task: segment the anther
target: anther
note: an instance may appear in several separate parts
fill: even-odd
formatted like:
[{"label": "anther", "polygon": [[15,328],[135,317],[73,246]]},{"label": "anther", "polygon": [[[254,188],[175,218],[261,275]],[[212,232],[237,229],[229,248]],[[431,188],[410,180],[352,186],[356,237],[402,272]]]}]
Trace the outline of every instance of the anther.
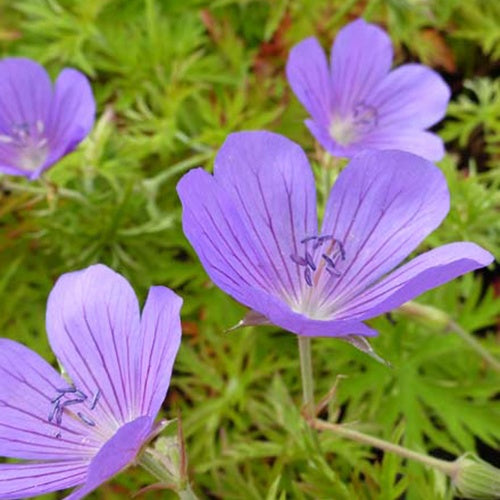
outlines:
[{"label": "anther", "polygon": [[96,425],[94,421],[89,418],[82,413],[81,412],[77,412],[77,415],[83,422],[92,427]]},{"label": "anther", "polygon": [[308,286],[312,287],[313,285],[311,271],[309,267],[306,267],[304,271],[304,276],[305,280],[308,285]]},{"label": "anther", "polygon": [[301,244],[302,242],[303,244],[313,240],[315,240],[319,237],[315,236],[311,236],[307,237],[301,240]]},{"label": "anther", "polygon": [[64,395],[64,393],[62,393],[60,394],[51,400],[52,405],[53,404],[59,401]]},{"label": "anther", "polygon": [[307,264],[307,263],[306,259],[295,254],[291,254],[290,257],[293,262],[301,266],[306,266]]},{"label": "anther", "polygon": [[314,271],[316,270],[316,266],[313,259],[312,255],[308,252],[306,252],[305,257],[306,255],[306,259],[305,259],[308,266]]},{"label": "anther", "polygon": [[70,393],[74,393],[78,391],[77,390],[76,387],[72,386],[68,388],[56,388],[56,391],[62,394]]},{"label": "anther", "polygon": [[51,422],[52,422],[56,413],[59,409],[59,403],[57,402],[58,403],[54,404],[48,416],[48,421]]},{"label": "anther", "polygon": [[98,390],[95,394],[90,404],[90,410],[92,410],[95,408],[100,397],[100,390]]},{"label": "anther", "polygon": [[78,399],[74,399],[70,400],[67,400],[65,401],[60,405],[61,409],[62,409],[69,406],[82,403],[82,400]]}]

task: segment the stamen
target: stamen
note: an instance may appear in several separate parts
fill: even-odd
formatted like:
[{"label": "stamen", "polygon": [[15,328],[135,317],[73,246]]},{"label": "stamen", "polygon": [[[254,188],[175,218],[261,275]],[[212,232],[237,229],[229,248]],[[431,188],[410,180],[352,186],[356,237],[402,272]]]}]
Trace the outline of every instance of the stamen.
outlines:
[{"label": "stamen", "polygon": [[85,401],[87,399],[87,395],[86,395],[82,392],[78,390],[75,392],[75,396],[81,400],[81,401]]},{"label": "stamen", "polygon": [[72,386],[68,388],[56,388],[56,391],[64,395],[64,394],[69,393],[73,393],[77,392],[77,391],[76,387]]},{"label": "stamen", "polygon": [[60,439],[62,436],[61,432],[59,432],[54,436],[58,439]]},{"label": "stamen", "polygon": [[306,261],[308,266],[314,271],[316,270],[316,266],[313,260],[313,259],[312,255],[308,252],[306,252]]},{"label": "stamen", "polygon": [[303,243],[303,244],[313,240],[315,240],[319,237],[315,236],[311,236],[307,237],[301,240],[300,242]]},{"label": "stamen", "polygon": [[301,266],[306,266],[307,264],[307,263],[306,259],[295,254],[291,254],[290,257],[293,262]]},{"label": "stamen", "polygon": [[312,276],[311,271],[309,267],[306,267],[304,273],[304,277],[306,282],[308,286],[312,287],[313,285]]},{"label": "stamen", "polygon": [[56,413],[59,409],[59,403],[57,402],[58,403],[54,404],[48,416],[48,421],[51,422],[52,422]]},{"label": "stamen", "polygon": [[81,412],[77,412],[77,415],[83,422],[92,427],[96,425],[94,421],[89,418],[82,413]]},{"label": "stamen", "polygon": [[100,390],[98,390],[94,396],[91,402],[90,406],[90,410],[96,409],[95,408],[96,406],[101,394]]},{"label": "stamen", "polygon": [[78,399],[74,399],[70,400],[67,400],[63,402],[60,406],[61,410],[62,409],[69,406],[82,403],[82,400]]},{"label": "stamen", "polygon": [[51,402],[52,404],[57,402],[65,395],[63,394],[59,394],[59,395],[52,399]]}]

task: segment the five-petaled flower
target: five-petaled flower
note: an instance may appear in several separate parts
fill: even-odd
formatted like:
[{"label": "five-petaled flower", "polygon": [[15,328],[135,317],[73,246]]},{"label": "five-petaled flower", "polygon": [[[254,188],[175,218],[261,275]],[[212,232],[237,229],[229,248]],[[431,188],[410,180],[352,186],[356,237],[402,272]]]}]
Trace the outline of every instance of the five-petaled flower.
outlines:
[{"label": "five-petaled flower", "polygon": [[365,149],[385,150],[390,149],[408,151],[433,161],[441,159],[444,154],[442,139],[426,130],[444,117],[450,94],[448,86],[436,72],[420,64],[405,64],[390,72],[393,57],[391,41],[383,29],[359,19],[340,30],[332,48],[330,70],[324,52],[317,40],[313,37],[305,39],[292,49],[287,64],[287,76],[290,84],[298,98],[313,118],[305,122],[310,131],[323,147],[333,155],[351,157]]},{"label": "five-petaled flower", "polygon": [[56,284],[49,297],[47,309],[47,329],[52,348],[70,378],[70,383],[33,351],[12,340],[0,339],[0,455],[26,461],[0,464],[0,499],[25,498],[80,485],[66,498],[78,500],[131,463],[155,432],[154,420],[165,397],[181,335],[179,311],[182,301],[175,293],[164,287],[151,287],[141,316],[137,299],[130,285],[123,277],[102,265],[95,265],[84,270],[63,275]]},{"label": "five-petaled flower", "polygon": [[444,218],[449,208],[449,194],[444,177],[438,168],[426,160],[407,152],[395,151],[367,151],[354,158],[339,176],[331,191],[320,231],[318,227],[314,178],[306,156],[299,146],[282,136],[267,132],[240,132],[229,136],[216,157],[213,176],[201,169],[191,170],[181,180],[177,188],[183,205],[183,228],[211,279],[222,289],[255,312],[249,322],[269,322],[303,336],[376,335],[363,321],[386,312],[424,292],[467,272],[488,265],[492,260],[491,254],[471,242],[452,243],[427,251],[405,264],[399,265]]},{"label": "five-petaled flower", "polygon": [[7,58],[0,61],[0,172],[35,179],[58,160],[73,150],[88,134],[93,126],[95,114],[95,103],[90,85],[85,76],[77,70],[69,68],[63,69],[53,86],[45,69],[35,62],[24,58]]}]

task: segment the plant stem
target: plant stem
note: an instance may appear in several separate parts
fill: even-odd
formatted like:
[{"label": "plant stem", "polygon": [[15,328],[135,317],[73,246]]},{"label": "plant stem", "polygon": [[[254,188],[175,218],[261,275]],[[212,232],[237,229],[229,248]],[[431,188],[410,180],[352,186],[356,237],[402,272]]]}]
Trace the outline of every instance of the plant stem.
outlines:
[{"label": "plant stem", "polygon": [[428,326],[444,331],[451,331],[455,333],[475,351],[496,371],[500,371],[500,362],[479,342],[471,334],[466,331],[458,324],[445,312],[437,308],[417,303],[418,302],[409,301],[398,308],[396,311],[403,314]]},{"label": "plant stem", "polygon": [[481,344],[469,333],[454,321],[450,321],[448,328],[455,333],[484,359],[495,371],[500,372],[500,362]]},{"label": "plant stem", "polygon": [[311,339],[307,337],[298,336],[298,340],[300,361],[301,374],[303,394],[303,405],[306,418],[313,418],[315,410],[314,397],[314,382],[312,368],[311,345]]},{"label": "plant stem", "polygon": [[343,425],[330,423],[317,419],[312,419],[308,422],[312,427],[318,430],[328,430],[342,437],[356,441],[382,450],[387,452],[394,453],[404,458],[417,461],[425,465],[436,468],[442,472],[449,476],[453,476],[457,467],[456,463],[442,460],[417,452],[408,449],[402,446],[347,428]]}]

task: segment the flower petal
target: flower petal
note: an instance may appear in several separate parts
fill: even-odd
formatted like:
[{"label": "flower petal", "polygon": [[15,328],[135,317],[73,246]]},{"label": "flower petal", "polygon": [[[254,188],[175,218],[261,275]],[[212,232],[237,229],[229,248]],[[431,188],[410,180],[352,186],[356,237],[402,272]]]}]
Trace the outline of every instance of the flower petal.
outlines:
[{"label": "flower petal", "polygon": [[137,395],[139,399],[137,403],[141,415],[148,415],[154,418],[158,412],[165,398],[169,385],[173,366],[181,339],[180,309],[182,305],[182,299],[170,289],[160,286],[150,288],[141,318],[141,333],[138,341],[140,345],[137,350],[138,356],[138,372],[139,378]]},{"label": "flower petal", "polygon": [[272,324],[276,325],[286,330],[299,335],[309,337],[341,337],[351,335],[374,336],[379,333],[357,320],[323,320],[313,319],[293,311],[285,304],[274,297],[265,296],[258,291],[254,291],[254,300],[257,304],[259,298],[262,302],[256,306],[262,311]]},{"label": "flower petal", "polygon": [[9,134],[13,126],[27,124],[34,124],[37,120],[46,121],[52,97],[52,88],[50,79],[44,68],[34,61],[24,58],[6,58],[0,61],[0,129],[2,134]]},{"label": "flower petal", "polygon": [[71,151],[88,135],[94,124],[96,107],[91,87],[87,78],[80,72],[71,68],[65,68],[59,75],[55,83],[54,95],[47,124],[47,133],[51,151],[42,169],[46,169],[60,158]]},{"label": "flower petal", "polygon": [[432,231],[441,223],[449,208],[449,194],[444,176],[439,169],[429,162],[412,154],[399,151],[372,151],[360,155],[353,159],[340,175],[331,192],[326,209],[322,233],[332,235],[343,243],[345,259],[338,262],[339,277],[333,277],[323,273],[317,292],[325,308],[332,314],[401,262]]},{"label": "flower petal", "polygon": [[303,268],[293,261],[290,255],[301,256],[306,249],[301,242],[304,238],[317,235],[316,191],[312,171],[306,156],[299,146],[283,136],[268,132],[243,132],[232,134],[228,137],[216,157],[214,173],[215,180],[222,186],[231,197],[235,206],[243,221],[249,236],[256,245],[261,261],[266,263],[266,272],[277,285],[278,295],[286,300],[298,297],[303,283]]},{"label": "flower petal", "polygon": [[67,382],[44,360],[35,353],[23,345],[8,339],[0,339],[0,456],[29,459],[72,459],[78,457],[87,457],[97,452],[100,445],[88,432],[87,426],[66,414],[59,425],[48,420],[53,405],[51,401],[57,394],[57,388],[68,387]]},{"label": "flower petal", "polygon": [[466,242],[456,242],[439,247],[420,255],[394,271],[351,301],[338,313],[340,317],[367,319],[382,314],[427,291],[454,279],[459,276],[490,264],[494,259],[492,255],[474,243]]},{"label": "flower petal", "polygon": [[184,233],[195,250],[207,273],[216,285],[240,302],[249,307],[253,307],[251,290],[259,288],[273,290],[274,284],[266,271],[266,263],[262,262],[246,232],[243,222],[228,194],[220,187],[212,176],[200,168],[191,170],[178,183],[177,190],[183,206],[182,220]]},{"label": "flower petal", "polygon": [[378,112],[378,127],[401,127],[405,129],[425,129],[435,124],[445,116],[446,110],[450,97],[450,89],[439,74],[427,67],[419,64],[406,64],[390,72],[378,86],[367,100],[367,104],[373,106]]},{"label": "flower petal", "polygon": [[136,345],[140,319],[137,298],[129,283],[121,276],[103,265],[94,265],[84,270],[65,274],[56,283],[49,297],[47,309],[47,330],[50,343],[57,357],[67,371],[76,386],[90,397],[99,391],[100,397],[91,417],[105,427],[108,433],[114,432],[119,424],[125,423],[136,417],[133,401],[134,382],[133,363],[134,353],[132,347]]},{"label": "flower petal", "polygon": [[316,38],[310,37],[295,45],[290,52],[286,68],[287,78],[291,87],[299,100],[308,111],[315,121],[326,126],[328,126],[332,109],[332,90],[329,72],[325,53]]},{"label": "flower petal", "polygon": [[442,159],[445,153],[445,149],[442,139],[438,136],[430,132],[411,129],[406,129],[398,126],[376,129],[363,138],[361,143],[365,148],[383,150],[400,150],[415,154],[430,161],[438,161]]},{"label": "flower petal", "polygon": [[153,422],[152,418],[145,416],[136,419],[122,426],[110,440],[108,440],[91,462],[88,471],[88,477],[83,487],[76,490],[66,497],[66,500],[78,500],[83,498],[99,486],[128,466],[134,460],[151,433]]},{"label": "flower petal", "polygon": [[331,70],[333,89],[333,100],[335,108],[343,116],[347,115],[356,105],[361,103],[388,73],[391,67],[393,54],[391,40],[383,30],[375,25],[366,23],[362,18],[352,22],[339,31],[332,47],[331,60]]},{"label": "flower petal", "polygon": [[68,461],[38,463],[10,464],[0,464],[0,496],[3,500],[26,498],[42,495],[47,493],[72,487],[82,483],[85,479],[87,472],[88,462],[76,460],[66,460]]},{"label": "flower petal", "polygon": [[300,292],[302,276],[298,265],[289,256],[303,251],[300,240],[308,236],[317,234],[316,200],[313,176],[304,153],[297,145],[281,136],[267,132],[241,132],[229,136],[217,156],[214,178],[201,170],[190,171],[179,183],[178,190],[184,208],[183,215],[184,232],[197,252],[208,273],[217,285],[242,303],[259,312],[252,302],[251,289],[257,289],[280,297],[284,300],[293,300]]}]

